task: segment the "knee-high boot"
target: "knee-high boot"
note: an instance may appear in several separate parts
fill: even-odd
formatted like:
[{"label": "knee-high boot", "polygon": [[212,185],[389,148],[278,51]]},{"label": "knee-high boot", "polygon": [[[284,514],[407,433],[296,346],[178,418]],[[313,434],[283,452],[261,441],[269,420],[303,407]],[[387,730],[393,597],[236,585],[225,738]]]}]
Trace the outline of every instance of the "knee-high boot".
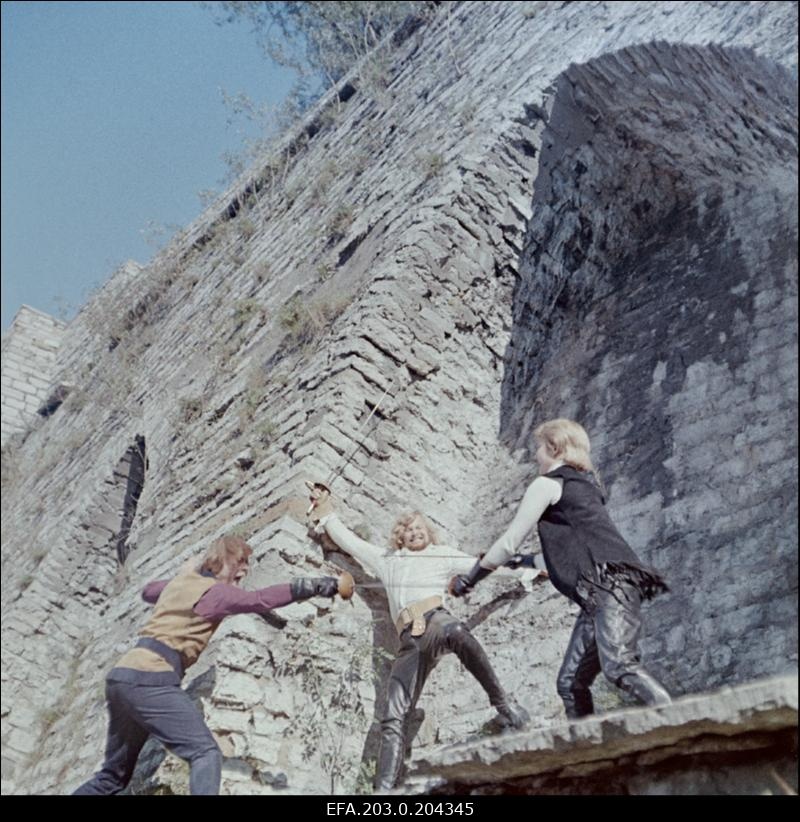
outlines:
[{"label": "knee-high boot", "polygon": [[483,648],[464,625],[456,623],[448,631],[447,643],[451,650],[456,654],[467,669],[477,680],[489,697],[490,703],[498,712],[501,724],[519,729],[527,723],[530,717],[527,711],[505,692]]},{"label": "knee-high boot", "polygon": [[625,674],[617,680],[617,686],[624,690],[646,705],[657,705],[670,704],[672,700],[667,690],[643,668],[638,668],[633,671]]}]

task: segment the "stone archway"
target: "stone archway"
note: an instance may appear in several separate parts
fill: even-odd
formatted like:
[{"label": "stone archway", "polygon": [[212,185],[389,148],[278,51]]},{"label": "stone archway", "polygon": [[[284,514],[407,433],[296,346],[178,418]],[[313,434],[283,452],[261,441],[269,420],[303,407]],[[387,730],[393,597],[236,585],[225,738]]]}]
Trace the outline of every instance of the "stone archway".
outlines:
[{"label": "stone archway", "polygon": [[505,360],[500,437],[511,445],[528,447],[534,424],[561,415],[581,420],[590,432],[617,521],[636,549],[649,561],[667,571],[674,593],[649,609],[648,657],[678,692],[690,692],[790,669],[796,644],[796,230],[796,93],[789,72],[748,50],[652,43],[627,49],[569,69],[554,84],[513,310],[513,329]]}]

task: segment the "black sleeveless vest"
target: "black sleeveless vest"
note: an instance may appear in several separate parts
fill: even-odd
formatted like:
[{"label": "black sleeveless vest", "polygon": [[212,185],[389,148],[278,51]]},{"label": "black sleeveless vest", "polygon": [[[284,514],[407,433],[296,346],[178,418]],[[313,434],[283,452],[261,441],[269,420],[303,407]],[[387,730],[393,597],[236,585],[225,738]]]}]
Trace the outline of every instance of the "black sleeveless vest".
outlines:
[{"label": "black sleeveless vest", "polygon": [[548,506],[538,524],[538,531],[548,572],[553,585],[562,593],[582,606],[586,606],[586,592],[599,585],[611,575],[621,574],[636,586],[643,598],[647,599],[668,588],[660,574],[642,563],[611,521],[606,508],[604,495],[591,474],[564,464],[543,476],[562,479],[563,483],[562,496],[556,504]]}]

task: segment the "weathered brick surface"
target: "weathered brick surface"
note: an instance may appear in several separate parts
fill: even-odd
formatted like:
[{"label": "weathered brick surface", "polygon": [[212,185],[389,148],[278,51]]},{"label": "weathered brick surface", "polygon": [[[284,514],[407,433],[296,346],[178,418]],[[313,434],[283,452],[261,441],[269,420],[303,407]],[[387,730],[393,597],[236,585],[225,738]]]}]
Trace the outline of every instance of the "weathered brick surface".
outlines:
[{"label": "weathered brick surface", "polygon": [[12,434],[24,431],[47,396],[47,391],[56,368],[55,360],[65,327],[65,323],[27,306],[22,306],[8,331],[4,334],[2,344],[2,441],[4,445]]}]

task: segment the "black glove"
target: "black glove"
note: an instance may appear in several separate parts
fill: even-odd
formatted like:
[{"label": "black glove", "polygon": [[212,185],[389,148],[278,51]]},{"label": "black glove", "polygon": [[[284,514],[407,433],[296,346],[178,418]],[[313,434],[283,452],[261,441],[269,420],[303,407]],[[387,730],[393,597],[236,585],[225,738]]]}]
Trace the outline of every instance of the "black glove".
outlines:
[{"label": "black glove", "polygon": [[300,601],[308,599],[315,596],[334,597],[338,591],[338,581],[335,577],[304,578],[300,577],[291,581],[290,586],[293,601]]},{"label": "black glove", "polygon": [[504,566],[512,569],[516,569],[520,567],[535,568],[534,555],[515,554],[503,564]]},{"label": "black glove", "polygon": [[456,576],[451,580],[449,588],[451,594],[456,597],[460,597],[470,592],[476,583],[488,575],[493,571],[484,568],[480,565],[480,561],[477,561],[468,574],[461,574]]}]

